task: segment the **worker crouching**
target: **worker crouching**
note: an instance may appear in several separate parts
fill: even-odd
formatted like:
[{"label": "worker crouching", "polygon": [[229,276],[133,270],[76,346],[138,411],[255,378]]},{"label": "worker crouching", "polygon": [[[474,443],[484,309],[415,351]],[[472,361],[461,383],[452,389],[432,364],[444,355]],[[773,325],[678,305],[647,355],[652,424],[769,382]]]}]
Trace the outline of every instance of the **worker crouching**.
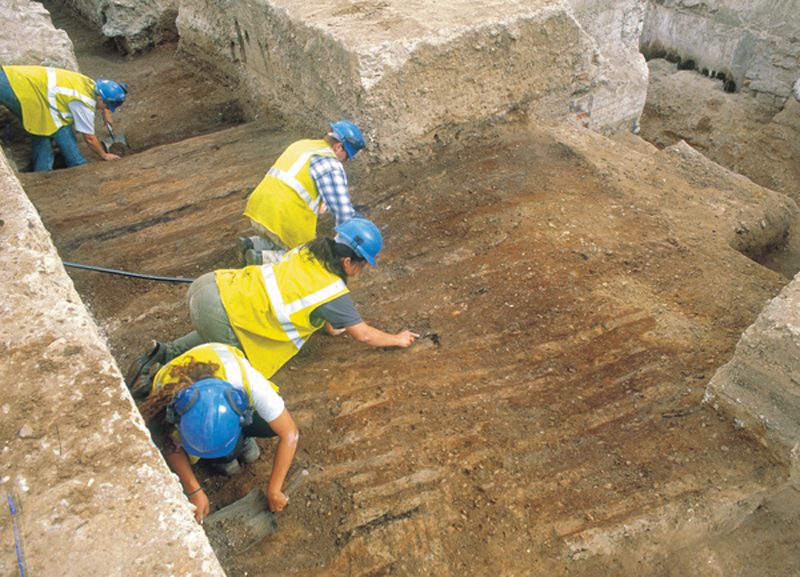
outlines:
[{"label": "worker crouching", "polygon": [[259,265],[277,261],[288,251],[315,239],[318,216],[330,209],[338,226],[355,216],[349,193],[346,174],[342,164],[347,158],[351,163],[357,153],[366,146],[359,127],[349,121],[341,120],[330,124],[331,131],[320,140],[300,140],[289,146],[279,157],[249,198],[244,214],[259,235],[240,239],[241,265]]},{"label": "worker crouching", "polygon": [[195,517],[199,523],[209,512],[209,500],[192,470],[192,465],[202,459],[208,461],[218,473],[233,475],[243,463],[253,462],[261,453],[255,438],[279,437],[266,493],[271,512],[280,512],[288,503],[288,498],[281,490],[295,453],[299,435],[297,428],[275,386],[256,370],[236,348],[217,343],[209,343],[197,347],[174,359],[157,372],[148,398],[138,406],[146,422],[158,417],[165,433],[171,428],[171,433],[166,435],[165,450],[167,460],[180,479],[189,500],[195,507]]}]

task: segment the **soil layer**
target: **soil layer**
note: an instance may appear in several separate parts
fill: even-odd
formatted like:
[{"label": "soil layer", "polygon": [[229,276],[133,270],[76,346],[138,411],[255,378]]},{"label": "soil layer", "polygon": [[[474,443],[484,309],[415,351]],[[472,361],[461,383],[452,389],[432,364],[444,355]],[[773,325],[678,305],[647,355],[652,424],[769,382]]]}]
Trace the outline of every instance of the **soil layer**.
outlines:
[{"label": "soil layer", "polygon": [[[783,575],[798,572],[797,495],[783,487],[788,471],[702,402],[704,387],[718,367],[729,360],[739,336],[788,280],[729,247],[735,213],[755,220],[784,201],[753,186],[730,191],[728,175],[680,150],[649,157],[612,142],[587,152],[601,137],[583,132],[572,141],[524,124],[475,128],[450,147],[430,151],[424,162],[370,170],[350,166],[353,201],[381,228],[386,243],[378,265],[350,283],[356,304],[366,322],[388,331],[414,330],[423,336],[408,350],[375,350],[347,338],[318,335],[274,377],[302,433],[292,473],[306,467],[311,475],[278,518],[279,530],[237,558],[222,560],[229,575],[526,575]],[[246,198],[285,145],[302,135],[285,133],[267,119],[234,127],[219,120],[207,98],[224,110],[236,110],[234,97],[176,56],[169,44],[128,60],[76,42],[83,72],[123,78],[136,88],[118,120],[134,151],[120,160],[45,174],[23,174],[21,179],[64,260],[144,273],[192,278],[215,268],[238,266],[235,239],[250,232],[241,215]],[[165,341],[191,330],[185,303],[186,285],[69,269],[122,369],[154,338]],[[196,467],[216,510],[268,482],[274,444],[261,439],[262,457],[229,479]],[[330,233],[330,220],[322,219],[320,233]]]}]

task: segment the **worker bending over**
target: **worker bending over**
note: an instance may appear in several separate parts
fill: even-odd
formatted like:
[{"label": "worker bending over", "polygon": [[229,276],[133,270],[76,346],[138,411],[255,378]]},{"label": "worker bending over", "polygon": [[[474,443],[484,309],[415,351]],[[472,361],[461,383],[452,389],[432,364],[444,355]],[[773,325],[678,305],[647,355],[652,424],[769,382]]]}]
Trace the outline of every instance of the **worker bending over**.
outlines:
[{"label": "worker bending over", "polygon": [[330,124],[332,131],[319,140],[300,140],[290,145],[281,155],[249,198],[244,214],[249,220],[259,236],[240,239],[242,266],[276,261],[287,251],[307,243],[316,237],[317,216],[330,209],[338,226],[354,216],[345,173],[342,163],[348,158],[352,162],[353,158],[365,145],[361,132],[353,122],[342,120]]},{"label": "worker bending over", "polygon": [[96,81],[79,73],[57,68],[38,66],[0,66],[0,102],[21,121],[25,129],[31,136],[33,168],[36,172],[52,170],[55,157],[52,144],[56,144],[69,167],[87,164],[86,160],[79,150],[77,140],[72,128],[82,134],[87,145],[103,160],[116,160],[120,157],[106,152],[95,135],[95,111],[101,111],[105,123],[112,127],[111,113],[125,102],[128,85],[101,79]]}]

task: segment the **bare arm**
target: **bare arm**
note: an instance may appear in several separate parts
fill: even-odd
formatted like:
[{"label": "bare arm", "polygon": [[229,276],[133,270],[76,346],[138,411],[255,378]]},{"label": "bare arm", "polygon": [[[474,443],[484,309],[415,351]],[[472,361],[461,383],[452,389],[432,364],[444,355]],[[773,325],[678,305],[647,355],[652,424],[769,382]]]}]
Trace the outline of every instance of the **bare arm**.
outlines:
[{"label": "bare arm", "polygon": [[395,335],[389,334],[371,326],[364,322],[346,327],[347,332],[355,339],[360,342],[375,347],[389,347],[394,346],[404,348],[410,346],[419,335],[408,330],[405,330]]},{"label": "bare arm", "polygon": [[[175,447],[167,450],[167,459],[173,470],[178,476],[187,494],[191,494],[201,488],[199,483],[192,469],[187,455],[182,447]],[[200,490],[189,498],[190,502],[195,505],[195,517],[198,522],[202,522],[203,518],[209,514],[209,503],[208,498],[204,491]]]},{"label": "bare arm", "polygon": [[347,329],[343,328],[339,329],[334,329],[332,325],[327,321],[325,321],[324,328],[327,334],[331,335],[332,336],[337,336],[343,333]]},{"label": "bare arm", "polygon": [[121,158],[118,155],[106,153],[102,146],[100,142],[94,134],[83,134],[83,137],[86,143],[89,147],[94,152],[101,158],[106,161],[111,160],[116,160]]},{"label": "bare arm", "polygon": [[267,488],[267,494],[270,510],[274,512],[280,512],[288,503],[288,498],[281,490],[295,453],[299,435],[298,430],[289,412],[284,408],[281,414],[274,420],[268,423],[279,438],[274,458],[272,470]]}]

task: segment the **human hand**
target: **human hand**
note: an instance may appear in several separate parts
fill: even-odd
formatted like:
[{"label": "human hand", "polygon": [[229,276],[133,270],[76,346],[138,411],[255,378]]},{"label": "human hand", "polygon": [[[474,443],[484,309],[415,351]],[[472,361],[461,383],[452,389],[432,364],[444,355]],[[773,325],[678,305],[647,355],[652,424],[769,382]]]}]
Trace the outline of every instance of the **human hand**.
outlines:
[{"label": "human hand", "polygon": [[275,513],[280,512],[288,505],[289,499],[283,492],[279,491],[273,493],[267,492],[267,496],[269,507],[271,512]]},{"label": "human hand", "polygon": [[195,506],[195,518],[198,523],[202,524],[203,520],[209,513],[209,501],[206,493],[202,490],[189,497],[189,501]]},{"label": "human hand", "polygon": [[405,348],[411,345],[420,335],[408,330],[404,330],[396,335],[398,342],[397,347]]},{"label": "human hand", "polygon": [[321,200],[319,207],[319,215],[321,215],[325,214],[328,210],[327,204],[326,204],[324,200]]},{"label": "human hand", "polygon": [[103,161],[119,160],[121,157],[117,155],[109,153],[107,153],[103,155]]}]

